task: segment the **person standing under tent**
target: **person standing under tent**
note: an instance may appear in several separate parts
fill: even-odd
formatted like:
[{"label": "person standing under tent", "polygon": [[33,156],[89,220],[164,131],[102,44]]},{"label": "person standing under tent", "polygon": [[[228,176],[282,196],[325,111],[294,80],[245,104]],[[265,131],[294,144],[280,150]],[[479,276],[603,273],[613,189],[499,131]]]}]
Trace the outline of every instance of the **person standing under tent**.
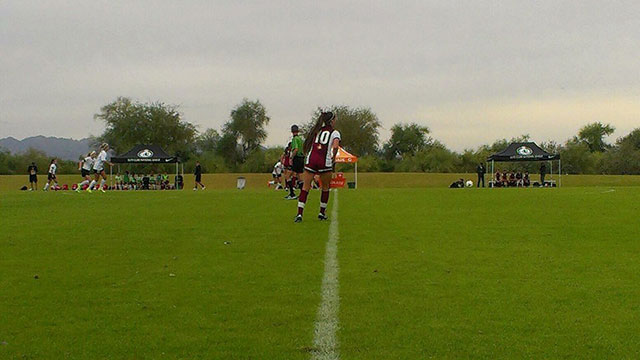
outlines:
[{"label": "person standing under tent", "polygon": [[336,115],[331,112],[322,112],[307,137],[304,143],[303,149],[306,154],[303,177],[303,187],[300,194],[298,204],[297,214],[294,220],[297,223],[302,221],[304,209],[312,182],[316,174],[320,175],[322,191],[321,191],[319,220],[327,220],[326,209],[328,205],[331,178],[335,162],[335,156],[340,143],[341,137],[340,133],[335,129]]},{"label": "person standing under tent", "polygon": [[194,170],[195,184],[193,189],[194,191],[198,190],[198,185],[202,186],[201,187],[201,190],[205,190],[207,188],[201,183],[202,169],[201,165],[198,160],[197,162],[196,160],[195,172]]},{"label": "person standing under tent", "polygon": [[545,182],[546,170],[546,166],[544,162],[541,164],[540,171],[540,178],[541,186],[543,186],[544,188]]},{"label": "person standing under tent", "polygon": [[83,181],[77,184],[76,192],[80,192],[84,186],[89,184],[91,181],[91,171],[93,167],[95,161],[96,153],[97,152],[93,151],[88,153],[86,157],[79,162],[79,170],[81,171],[81,175],[83,179]]},{"label": "person standing under tent", "polygon": [[57,182],[56,171],[57,173],[57,159],[53,158],[51,161],[48,172],[47,181],[44,188],[43,187],[43,191],[48,191],[49,188],[52,183],[53,185],[52,189],[56,189],[58,185]]},{"label": "person standing under tent", "polygon": [[108,157],[107,152],[109,149],[109,144],[103,143],[100,148],[101,150],[94,162],[93,168],[93,172],[95,176],[93,181],[91,182],[87,190],[90,194],[93,188],[97,183],[100,178],[102,178],[99,187],[99,191],[105,192],[104,188],[107,178],[105,171],[105,163],[113,167],[113,164],[107,160]]},{"label": "person standing under tent", "polygon": [[289,197],[293,199],[296,198],[294,190],[297,187],[298,181],[304,171],[304,157],[303,142],[302,138],[299,134],[299,130],[298,126],[294,124],[291,128],[292,135],[290,155],[292,168],[292,175],[290,181],[289,192]]},{"label": "person standing under tent", "polygon": [[478,176],[477,187],[480,187],[480,182],[482,182],[482,186],[484,189],[485,185],[485,181],[484,177],[485,177],[486,170],[483,164],[481,163],[479,163],[476,170]]},{"label": "person standing under tent", "polygon": [[33,161],[30,166],[28,168],[29,179],[30,185],[30,191],[34,191],[37,190],[37,172],[38,170],[36,165]]}]

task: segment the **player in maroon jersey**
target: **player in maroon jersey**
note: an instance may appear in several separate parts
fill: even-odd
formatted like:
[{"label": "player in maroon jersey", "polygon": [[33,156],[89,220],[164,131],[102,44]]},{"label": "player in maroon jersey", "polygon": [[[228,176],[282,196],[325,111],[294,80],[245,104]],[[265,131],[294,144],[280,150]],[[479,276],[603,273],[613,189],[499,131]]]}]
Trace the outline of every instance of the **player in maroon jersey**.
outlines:
[{"label": "player in maroon jersey", "polygon": [[341,139],[340,133],[334,129],[336,118],[335,114],[331,112],[322,112],[312,129],[307,135],[303,148],[306,155],[303,177],[303,188],[298,199],[298,212],[294,222],[301,222],[306,200],[314,178],[316,174],[320,176],[322,188],[320,203],[320,212],[318,216],[319,220],[327,220],[326,209],[328,204],[330,185],[336,153]]}]

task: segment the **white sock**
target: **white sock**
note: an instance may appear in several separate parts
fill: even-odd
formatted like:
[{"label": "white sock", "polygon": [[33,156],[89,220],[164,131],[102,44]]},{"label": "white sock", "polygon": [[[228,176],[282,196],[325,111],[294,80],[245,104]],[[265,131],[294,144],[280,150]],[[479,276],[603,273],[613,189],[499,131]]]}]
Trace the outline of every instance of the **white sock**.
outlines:
[{"label": "white sock", "polygon": [[104,185],[106,182],[106,180],[104,179],[102,179],[100,185],[100,189],[103,189]]},{"label": "white sock", "polygon": [[87,180],[86,180],[82,181],[82,182],[78,184],[78,188],[82,188],[83,186],[88,184],[90,182]]},{"label": "white sock", "polygon": [[94,185],[95,187],[96,181],[94,180],[92,180],[90,184],[88,189],[90,190],[93,189]]},{"label": "white sock", "polygon": [[48,189],[50,184],[48,183],[46,183],[44,189],[42,190],[47,190]]}]

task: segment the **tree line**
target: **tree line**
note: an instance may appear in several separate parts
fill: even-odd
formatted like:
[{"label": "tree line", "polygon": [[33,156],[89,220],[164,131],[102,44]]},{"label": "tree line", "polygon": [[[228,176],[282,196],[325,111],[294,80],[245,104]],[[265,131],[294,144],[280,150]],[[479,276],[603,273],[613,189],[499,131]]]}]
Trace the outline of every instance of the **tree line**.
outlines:
[{"label": "tree line", "polygon": [[[177,154],[185,163],[185,171],[192,172],[196,160],[200,161],[205,171],[210,173],[231,172],[270,172],[284,150],[284,146],[268,147],[262,146],[267,137],[267,126],[270,121],[267,110],[259,100],[244,99],[232,109],[227,120],[219,130],[208,128],[201,131],[194,125],[184,120],[178,106],[159,102],[143,103],[121,97],[102,107],[93,118],[105,124],[105,132],[92,140],[94,145],[107,141],[117,153],[123,153],[136,144],[158,144],[171,154]],[[463,173],[474,172],[477,165],[484,162],[489,155],[501,151],[514,141],[528,141],[531,137],[527,134],[508,139],[498,139],[492,143],[459,152],[453,151],[433,137],[428,126],[412,123],[397,123],[391,127],[391,137],[385,142],[380,141],[379,134],[382,124],[371,108],[337,105],[313,111],[307,123],[301,124],[303,135],[309,129],[322,110],[331,110],[340,118],[336,126],[343,136],[342,147],[359,157],[358,171],[379,172],[447,172]],[[584,125],[576,135],[562,143],[548,141],[538,144],[548,152],[561,154],[564,174],[640,174],[640,127],[610,144],[604,140],[616,130],[612,125],[596,122]],[[0,151],[0,174],[24,174],[28,165],[33,161],[45,172],[50,160],[41,151],[31,150],[23,154],[12,154]],[[500,165],[501,169],[536,171],[534,163],[509,163]],[[163,171],[171,172],[172,168],[154,165],[145,167],[131,167],[132,172]],[[61,173],[76,173],[77,165],[72,161],[64,161],[59,164]],[[348,170],[354,165],[340,164],[339,170]],[[129,168],[123,165],[123,171]]]}]

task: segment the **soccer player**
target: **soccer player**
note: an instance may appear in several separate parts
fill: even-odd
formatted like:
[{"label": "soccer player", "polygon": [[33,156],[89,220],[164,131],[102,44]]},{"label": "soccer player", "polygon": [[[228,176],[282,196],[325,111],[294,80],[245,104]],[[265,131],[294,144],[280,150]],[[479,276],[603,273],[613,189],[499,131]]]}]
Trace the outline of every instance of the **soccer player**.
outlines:
[{"label": "soccer player", "polygon": [[109,144],[103,143],[100,148],[101,150],[94,162],[93,166],[94,180],[90,184],[87,190],[90,193],[101,177],[102,179],[99,186],[99,190],[104,193],[104,186],[107,179],[106,174],[104,168],[106,163],[113,167],[113,164],[107,160],[108,157],[107,152],[109,149]]},{"label": "soccer player", "polygon": [[[290,140],[284,150],[281,160],[284,170],[284,174],[285,190],[287,190],[289,185],[289,180],[292,175],[292,170],[290,154],[291,144]],[[290,200],[291,199],[295,199],[295,197],[292,198],[289,193],[284,199]]]},{"label": "soccer player", "polygon": [[89,153],[84,159],[80,161],[78,166],[82,176],[83,180],[82,182],[77,184],[76,192],[80,192],[84,185],[88,185],[91,181],[91,171],[93,167],[95,161],[96,153],[97,152],[93,151]]},{"label": "soccer player", "polygon": [[336,115],[331,112],[322,112],[305,141],[303,149],[306,154],[303,178],[303,188],[300,194],[298,204],[298,211],[294,221],[301,222],[305,205],[310,188],[315,175],[319,174],[322,189],[320,203],[320,212],[317,219],[323,220],[327,220],[326,209],[328,204],[330,185],[335,159],[341,138],[340,133],[334,129],[336,121]]},{"label": "soccer player", "polygon": [[290,177],[287,181],[287,185],[289,189],[289,194],[288,199],[297,199],[294,190],[300,177],[304,170],[304,159],[303,142],[301,137],[299,134],[299,130],[298,126],[294,124],[291,128],[292,136],[290,149],[291,169],[291,173]]},{"label": "soccer player", "polygon": [[30,166],[28,168],[29,179],[30,185],[30,191],[35,191],[37,188],[37,172],[38,170],[36,165],[33,161]]},{"label": "soccer player", "polygon": [[202,170],[200,163],[197,160],[196,163],[194,174],[195,178],[194,191],[198,190],[198,185],[202,186],[201,187],[201,190],[205,190],[207,188],[202,184],[201,180]]},{"label": "soccer player", "polygon": [[278,161],[274,166],[272,173],[273,180],[272,183],[275,184],[275,190],[283,189],[281,177],[282,179],[283,166],[281,161]]},{"label": "soccer player", "polygon": [[47,182],[44,187],[43,191],[48,191],[49,188],[51,184],[54,184],[52,188],[54,189],[58,186],[57,181],[56,175],[57,169],[57,159],[53,158],[51,161],[50,166],[48,172]]}]

